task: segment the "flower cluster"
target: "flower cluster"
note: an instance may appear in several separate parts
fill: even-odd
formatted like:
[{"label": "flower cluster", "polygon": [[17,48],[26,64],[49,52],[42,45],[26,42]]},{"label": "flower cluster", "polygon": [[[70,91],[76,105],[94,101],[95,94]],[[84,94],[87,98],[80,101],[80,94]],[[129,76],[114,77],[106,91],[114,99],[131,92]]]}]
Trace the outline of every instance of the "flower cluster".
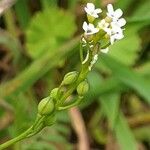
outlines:
[{"label": "flower cluster", "polygon": [[[102,10],[100,8],[96,9],[93,3],[87,3],[87,6],[84,8],[87,14],[88,23],[86,22],[83,23],[84,34],[84,38],[82,38],[82,42],[84,43],[84,47],[85,46],[87,42],[96,43],[100,43],[101,51],[102,52],[107,53],[109,49],[108,48],[109,45],[113,45],[115,41],[122,39],[124,37],[123,32],[124,28],[123,30],[122,28],[126,23],[125,19],[120,17],[124,14],[123,13],[121,9],[114,10],[112,4],[108,4],[107,7],[107,13],[103,16],[105,16],[104,18],[100,18],[99,16],[102,12]],[[95,44],[89,46],[91,46],[91,47]]]}]

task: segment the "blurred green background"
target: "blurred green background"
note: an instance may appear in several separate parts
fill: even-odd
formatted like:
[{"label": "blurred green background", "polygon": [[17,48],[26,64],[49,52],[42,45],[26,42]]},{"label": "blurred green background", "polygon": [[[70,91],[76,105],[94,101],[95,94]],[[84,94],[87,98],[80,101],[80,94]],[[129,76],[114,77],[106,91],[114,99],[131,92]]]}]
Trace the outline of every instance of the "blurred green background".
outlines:
[{"label": "blurred green background", "polygon": [[[79,52],[79,44],[80,36],[83,32],[82,27],[82,23],[87,18],[83,8],[87,2],[92,2],[98,7],[105,9],[108,3],[113,3],[116,8],[121,8],[124,12],[124,17],[128,20],[125,29],[125,38],[111,46],[108,54],[100,54],[99,59],[94,68],[88,77],[90,85],[90,90],[80,107],[65,111],[57,114],[57,123],[51,127],[45,128],[42,132],[35,136],[18,143],[7,149],[14,150],[70,150],[79,149],[82,144],[87,147],[81,150],[150,150],[150,47],[150,0],[61,0],[0,0],[0,144],[18,135],[33,123],[37,112],[37,105],[41,98],[48,96],[51,89],[59,85],[63,77],[67,72],[80,69]],[[5,6],[10,6],[6,10]]]}]

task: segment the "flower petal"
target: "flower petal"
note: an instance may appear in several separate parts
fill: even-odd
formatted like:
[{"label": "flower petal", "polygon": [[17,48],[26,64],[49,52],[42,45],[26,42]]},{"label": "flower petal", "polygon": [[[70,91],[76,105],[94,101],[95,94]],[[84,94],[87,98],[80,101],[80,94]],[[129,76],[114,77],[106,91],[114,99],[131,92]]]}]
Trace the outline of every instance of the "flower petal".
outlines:
[{"label": "flower petal", "polygon": [[91,11],[93,11],[95,9],[95,5],[92,3],[87,3],[87,8]]},{"label": "flower petal", "polygon": [[92,30],[94,29],[94,25],[90,23],[89,24],[89,29]]},{"label": "flower petal", "polygon": [[100,17],[96,14],[93,14],[94,19],[95,18],[96,18]]},{"label": "flower petal", "polygon": [[122,33],[122,29],[121,28],[117,23],[118,22],[112,22],[111,25],[113,33]]},{"label": "flower petal", "polygon": [[108,4],[107,7],[108,12],[112,14],[114,13],[113,5],[112,4]]},{"label": "flower petal", "polygon": [[110,38],[110,42],[112,46],[113,45],[115,40],[115,38],[113,34]]},{"label": "flower petal", "polygon": [[107,27],[103,28],[106,33],[110,36],[111,36],[112,32],[113,31],[109,28],[105,28]]},{"label": "flower petal", "polygon": [[113,35],[115,36],[115,39],[119,40],[123,38],[124,37],[123,33],[121,33]]},{"label": "flower petal", "polygon": [[93,28],[93,33],[96,33],[100,31],[98,30],[100,29],[96,28],[94,30]]},{"label": "flower petal", "polygon": [[84,22],[82,28],[85,30],[83,31],[87,31],[88,26],[87,22]]},{"label": "flower petal", "polygon": [[114,13],[116,18],[119,19],[123,14],[122,10],[121,9],[117,9],[117,11],[116,9]]},{"label": "flower petal", "polygon": [[120,27],[124,26],[126,24],[126,20],[123,18],[122,18],[117,21],[119,22],[117,22]]},{"label": "flower petal", "polygon": [[102,12],[103,11],[99,8],[97,9],[95,9],[95,13],[97,13],[97,14]]},{"label": "flower petal", "polygon": [[108,47],[104,49],[101,49],[101,52],[104,53],[108,53],[109,49]]},{"label": "flower petal", "polygon": [[84,9],[86,13],[89,13],[89,10],[86,6]]}]

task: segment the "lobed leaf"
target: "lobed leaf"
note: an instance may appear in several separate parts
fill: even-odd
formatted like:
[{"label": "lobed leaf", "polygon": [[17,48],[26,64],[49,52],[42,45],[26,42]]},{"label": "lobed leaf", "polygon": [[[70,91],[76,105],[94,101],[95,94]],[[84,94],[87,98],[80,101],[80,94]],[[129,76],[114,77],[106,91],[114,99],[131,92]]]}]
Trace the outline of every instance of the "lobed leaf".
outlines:
[{"label": "lobed leaf", "polygon": [[33,58],[36,59],[40,57],[45,53],[50,50],[52,54],[56,48],[57,48],[74,34],[76,28],[75,26],[74,17],[71,13],[55,8],[50,7],[49,9],[45,9],[41,12],[38,12],[32,19],[26,33],[26,41],[27,41],[26,45],[28,54]]}]

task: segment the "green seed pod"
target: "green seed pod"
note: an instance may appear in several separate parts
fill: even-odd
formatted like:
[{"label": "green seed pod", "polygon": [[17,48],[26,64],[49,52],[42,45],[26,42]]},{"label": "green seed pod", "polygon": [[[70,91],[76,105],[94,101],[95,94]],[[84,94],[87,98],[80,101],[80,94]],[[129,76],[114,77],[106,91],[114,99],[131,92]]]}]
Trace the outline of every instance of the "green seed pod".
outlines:
[{"label": "green seed pod", "polygon": [[55,107],[54,104],[53,99],[49,97],[42,99],[40,103],[38,105],[38,113],[41,115],[50,115],[53,111]]},{"label": "green seed pod", "polygon": [[50,97],[54,98],[56,100],[57,99],[58,89],[59,88],[55,88],[51,91],[50,96]]},{"label": "green seed pod", "polygon": [[73,84],[71,83],[75,82],[75,80],[76,80],[78,76],[78,72],[76,71],[72,71],[74,72],[70,72],[65,75],[63,80],[62,83],[62,84],[66,85]]},{"label": "green seed pod", "polygon": [[89,89],[89,85],[87,81],[82,81],[77,87],[77,93],[81,96],[82,96],[87,93]]}]

